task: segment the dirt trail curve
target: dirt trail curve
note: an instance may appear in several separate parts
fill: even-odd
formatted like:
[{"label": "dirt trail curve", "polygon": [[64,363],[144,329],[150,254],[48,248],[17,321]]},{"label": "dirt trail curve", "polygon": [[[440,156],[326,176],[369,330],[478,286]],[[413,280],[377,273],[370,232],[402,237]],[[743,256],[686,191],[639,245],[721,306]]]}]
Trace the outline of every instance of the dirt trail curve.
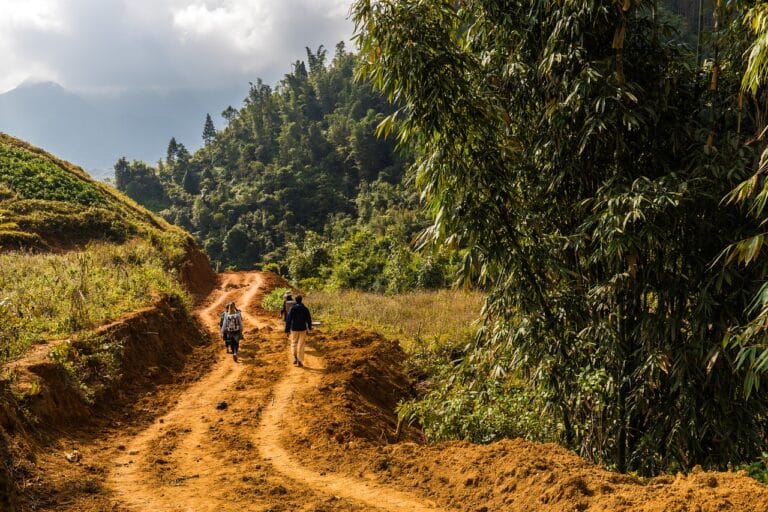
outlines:
[{"label": "dirt trail curve", "polygon": [[[259,304],[265,290],[264,273],[224,274],[220,287],[196,314],[211,332],[218,330],[218,313],[226,302],[233,300],[242,308],[247,337],[241,351],[241,359],[247,364],[236,364],[223,350],[219,359],[207,375],[189,388],[169,412],[137,435],[119,441],[121,451],[105,483],[115,500],[133,511],[180,511],[209,512],[227,510],[263,510],[263,506],[251,503],[236,486],[249,478],[252,471],[266,465],[272,470],[265,476],[279,495],[292,488],[305,495],[298,502],[333,502],[332,508],[342,510],[376,510],[422,512],[440,510],[432,504],[379,484],[343,476],[316,472],[304,466],[281,445],[287,430],[296,419],[291,416],[291,399],[318,384],[324,363],[320,358],[308,355],[305,369],[291,367],[289,349],[277,343],[275,362],[285,362],[271,389],[249,390],[247,370],[249,361],[259,369],[255,352],[249,352],[247,342],[258,337],[260,330],[270,331],[278,326],[275,318],[260,312]],[[237,419],[229,418],[237,433],[221,432],[224,417],[216,417],[216,403],[228,400],[230,410],[244,412]],[[248,416],[260,416],[258,423],[248,424]],[[261,408],[251,409],[258,400],[265,402]],[[226,445],[216,440],[227,435]],[[243,446],[242,454],[238,454],[237,446]]]},{"label": "dirt trail curve", "polygon": [[305,390],[318,386],[320,381],[320,373],[323,368],[321,359],[307,354],[304,369],[292,368],[286,377],[274,387],[272,404],[264,411],[261,423],[255,435],[262,456],[271,462],[279,472],[292,479],[302,482],[316,490],[326,494],[345,497],[373,508],[394,511],[423,512],[440,510],[432,504],[418,500],[410,496],[375,484],[337,475],[322,474],[302,466],[300,462],[291,457],[281,443],[282,433],[290,427],[289,406],[294,396]]}]

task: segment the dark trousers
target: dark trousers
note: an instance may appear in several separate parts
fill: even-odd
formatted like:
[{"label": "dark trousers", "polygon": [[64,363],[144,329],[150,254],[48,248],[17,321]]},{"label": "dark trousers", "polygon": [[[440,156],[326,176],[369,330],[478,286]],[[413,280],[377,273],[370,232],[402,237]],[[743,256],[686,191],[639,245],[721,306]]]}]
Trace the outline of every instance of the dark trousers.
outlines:
[{"label": "dark trousers", "polygon": [[224,338],[226,348],[231,349],[234,354],[237,354],[239,350],[239,344],[241,336],[240,333],[234,332],[236,333],[225,333]]}]

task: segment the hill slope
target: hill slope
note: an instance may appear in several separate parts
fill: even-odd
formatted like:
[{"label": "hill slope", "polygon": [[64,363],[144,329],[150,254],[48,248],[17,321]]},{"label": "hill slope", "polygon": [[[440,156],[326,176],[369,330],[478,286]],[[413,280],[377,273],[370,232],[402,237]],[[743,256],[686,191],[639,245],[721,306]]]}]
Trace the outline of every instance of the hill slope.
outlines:
[{"label": "hill slope", "polygon": [[0,249],[70,249],[95,240],[122,242],[133,236],[173,236],[181,243],[190,240],[181,230],[172,227],[108,186],[93,180],[82,169],[57,158],[16,138],[0,133],[0,226]]},{"label": "hill slope", "polygon": [[13,510],[17,483],[23,480],[26,461],[34,460],[36,442],[54,435],[63,424],[90,419],[98,408],[119,402],[181,368],[189,351],[207,340],[189,313],[193,295],[206,296],[216,281],[208,261],[186,232],[163,221],[107,185],[94,181],[82,170],[16,138],[0,133],[0,366],[0,510]]}]

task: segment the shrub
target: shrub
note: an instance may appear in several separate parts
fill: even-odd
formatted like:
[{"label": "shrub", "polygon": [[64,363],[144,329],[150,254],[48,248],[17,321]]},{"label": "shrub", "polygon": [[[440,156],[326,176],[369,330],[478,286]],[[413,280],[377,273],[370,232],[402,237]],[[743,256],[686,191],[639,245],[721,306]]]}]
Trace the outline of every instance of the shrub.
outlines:
[{"label": "shrub", "polygon": [[547,411],[543,397],[526,383],[514,376],[485,381],[481,386],[469,384],[481,377],[470,365],[462,364],[467,356],[466,348],[472,344],[468,337],[448,344],[420,344],[412,348],[409,364],[412,373],[422,378],[419,396],[399,405],[398,414],[401,421],[418,424],[424,431],[428,439],[434,442],[452,439],[464,439],[479,443],[487,443],[503,438],[521,437],[541,442],[556,441],[561,432],[561,427],[553,416]]},{"label": "shrub", "polygon": [[265,310],[274,312],[280,310],[282,306],[284,295],[286,291],[292,291],[288,288],[276,288],[264,296],[262,302],[262,306]]}]

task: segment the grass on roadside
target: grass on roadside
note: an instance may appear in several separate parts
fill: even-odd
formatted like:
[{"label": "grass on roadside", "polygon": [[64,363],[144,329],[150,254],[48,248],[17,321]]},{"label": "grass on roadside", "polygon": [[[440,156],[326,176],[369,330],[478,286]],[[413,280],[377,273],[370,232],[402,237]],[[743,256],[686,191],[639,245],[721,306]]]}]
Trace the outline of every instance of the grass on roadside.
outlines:
[{"label": "grass on roadside", "polygon": [[284,296],[285,292],[293,291],[289,288],[280,287],[274,289],[264,296],[262,303],[262,307],[267,311],[274,312],[278,312],[281,308],[284,300]]},{"label": "grass on roadside", "polygon": [[417,291],[395,295],[387,295],[349,290],[329,292],[317,291],[308,295],[304,302],[310,307],[314,319],[334,327],[352,324],[372,329],[388,336],[400,338],[406,351],[414,349],[414,343],[424,343],[438,345],[465,339],[477,330],[475,322],[480,316],[483,297],[481,293],[456,290]]},{"label": "grass on roadside", "polygon": [[135,240],[123,245],[101,243],[88,246],[85,250],[58,254],[33,254],[25,252],[0,253],[0,363],[19,357],[30,345],[49,339],[63,338],[80,331],[90,329],[116,319],[121,315],[149,304],[153,296],[170,293],[179,296],[189,305],[190,299],[169,263],[167,254],[146,241]]}]

